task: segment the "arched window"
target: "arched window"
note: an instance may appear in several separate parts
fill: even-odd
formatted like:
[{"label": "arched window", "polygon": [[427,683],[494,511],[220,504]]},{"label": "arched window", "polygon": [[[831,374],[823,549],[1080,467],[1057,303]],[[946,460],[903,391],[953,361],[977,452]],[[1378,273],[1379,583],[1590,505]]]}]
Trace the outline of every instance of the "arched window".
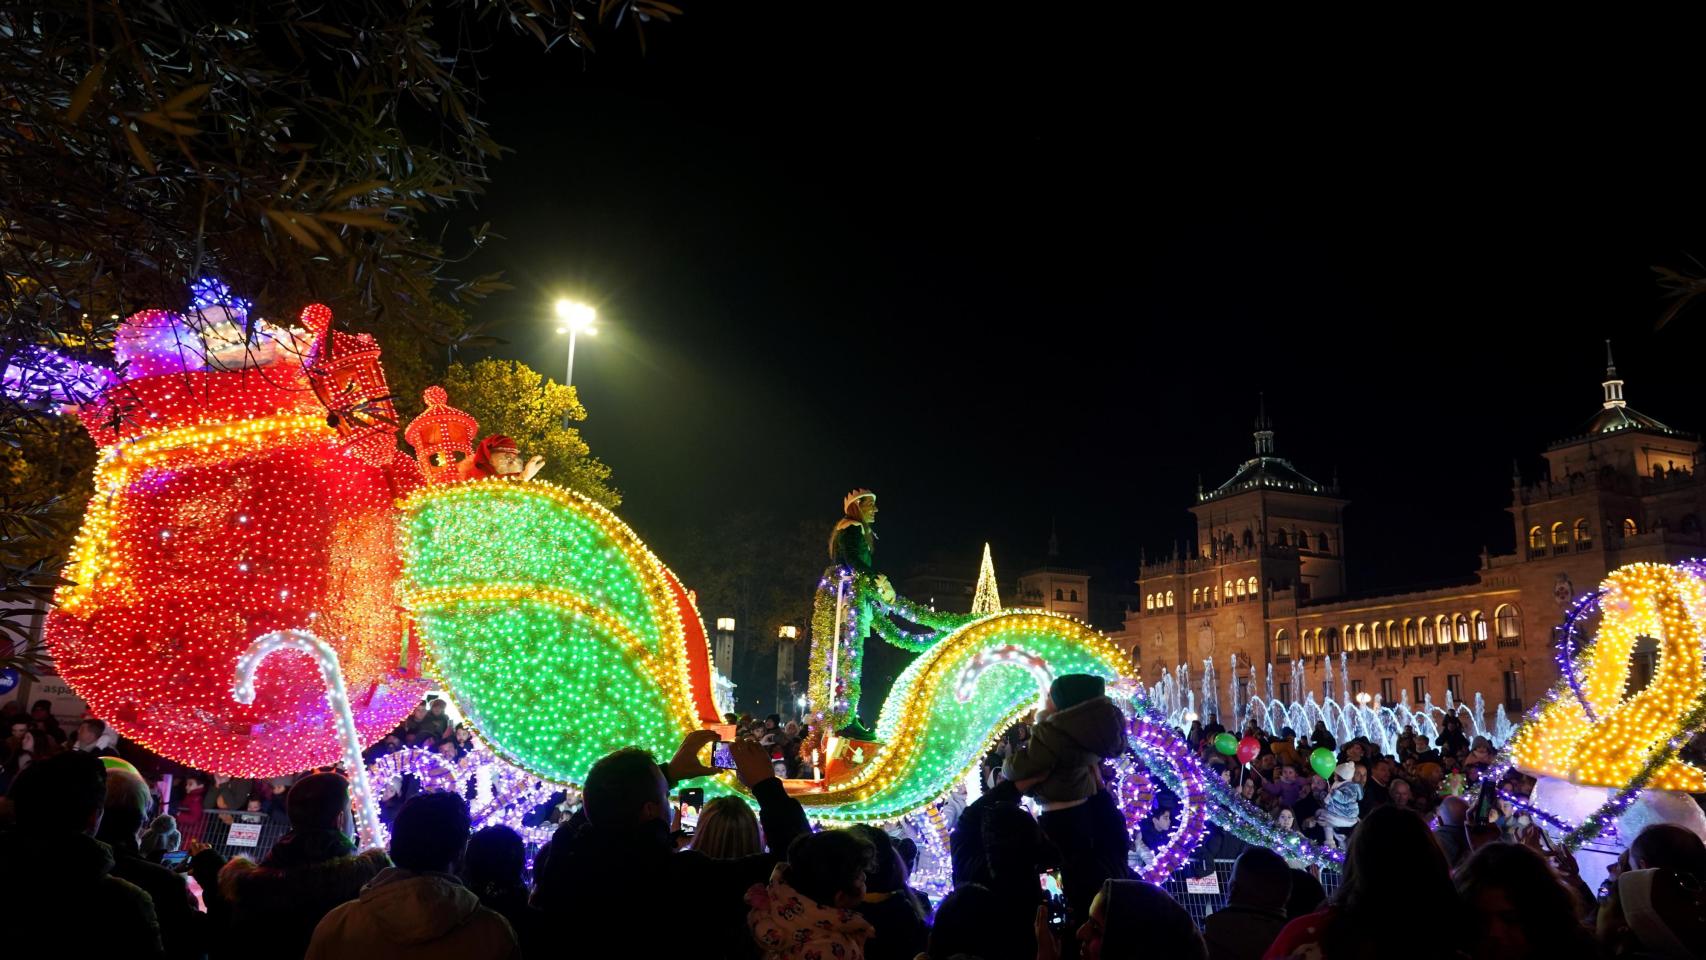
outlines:
[{"label": "arched window", "polygon": [[1274,633],[1273,648],[1275,657],[1291,657],[1291,644],[1290,637],[1286,629],[1280,628]]},{"label": "arched window", "polygon": [[1191,604],[1193,608],[1200,606],[1201,602],[1201,590],[1198,588],[1192,588]]},{"label": "arched window", "polygon": [[1405,618],[1402,625],[1403,637],[1403,645],[1407,648],[1414,648],[1418,645],[1419,639],[1419,631],[1417,623],[1409,618]]},{"label": "arched window", "polygon": [[1551,543],[1555,546],[1562,546],[1568,544],[1568,532],[1565,524],[1561,521],[1553,523],[1551,527]]},{"label": "arched window", "polygon": [[1632,518],[1626,518],[1623,522],[1623,537],[1633,537],[1638,535],[1638,528],[1635,522]]},{"label": "arched window", "polygon": [[1153,594],[1146,595],[1145,604],[1145,609],[1152,611],[1155,609],[1155,598]]},{"label": "arched window", "polygon": [[1356,624],[1354,633],[1355,641],[1354,651],[1363,652],[1369,650],[1369,640],[1367,627],[1363,624]]},{"label": "arched window", "polygon": [[1211,597],[1209,597],[1212,603],[1218,603],[1219,599],[1219,587],[1211,587],[1210,589]]},{"label": "arched window", "polygon": [[1489,626],[1484,615],[1481,611],[1474,611],[1472,615],[1472,632],[1474,639],[1477,643],[1485,643],[1489,638]]},{"label": "arched window", "polygon": [[1420,642],[1422,646],[1432,646],[1435,642],[1435,621],[1428,619],[1422,619],[1420,626]]},{"label": "arched window", "polygon": [[1317,551],[1324,554],[1329,554],[1330,550],[1327,535],[1323,532],[1317,535]]},{"label": "arched window", "polygon": [[1235,583],[1235,591],[1237,596],[1242,598],[1242,597],[1246,596],[1246,581],[1242,579],[1238,579]]},{"label": "arched window", "polygon": [[[1230,602],[1234,596],[1234,586],[1232,580],[1225,581],[1223,596]],[[1238,592],[1243,593],[1240,589]]]},{"label": "arched window", "polygon": [[1499,605],[1495,612],[1495,627],[1497,636],[1500,640],[1517,639],[1521,634],[1520,618],[1516,608],[1510,604]]},{"label": "arched window", "polygon": [[1468,643],[1470,636],[1469,619],[1464,615],[1459,613],[1454,615],[1455,637],[1457,643]]},{"label": "arched window", "polygon": [[1528,539],[1528,544],[1531,549],[1543,549],[1545,546],[1545,537],[1541,527],[1538,524],[1530,528]]},{"label": "arched window", "polygon": [[1253,576],[1248,579],[1248,594],[1253,597],[1259,596],[1258,582],[1256,577]]},{"label": "arched window", "polygon": [[1079,601],[1078,591],[1075,588],[1069,591],[1069,597],[1070,601],[1075,603]]},{"label": "arched window", "polygon": [[1286,531],[1282,528],[1276,531],[1275,542],[1278,546],[1288,546],[1288,537]]},{"label": "arched window", "polygon": [[1064,600],[1063,591],[1059,588],[1054,589],[1054,600],[1059,601]]},{"label": "arched window", "polygon": [[1308,533],[1299,527],[1294,533],[1294,541],[1300,550],[1308,550],[1310,547],[1310,538]]},{"label": "arched window", "polygon": [[1377,651],[1384,650],[1386,646],[1386,628],[1384,624],[1377,622],[1372,625],[1371,632],[1372,632],[1371,643],[1372,649]]},{"label": "arched window", "polygon": [[1242,544],[1245,549],[1250,549],[1254,547],[1254,536],[1251,529],[1247,528],[1243,531],[1242,540]]},{"label": "arched window", "polygon": [[1174,607],[1175,603],[1174,592],[1170,590],[1166,592],[1166,607],[1170,609]]},{"label": "arched window", "polygon": [[1324,653],[1328,655],[1337,655],[1340,651],[1340,633],[1338,628],[1330,627],[1326,629],[1326,640]]},{"label": "arched window", "polygon": [[1592,535],[1591,528],[1585,518],[1578,518],[1574,524],[1574,539],[1577,544],[1585,547],[1591,544],[1592,540]]}]

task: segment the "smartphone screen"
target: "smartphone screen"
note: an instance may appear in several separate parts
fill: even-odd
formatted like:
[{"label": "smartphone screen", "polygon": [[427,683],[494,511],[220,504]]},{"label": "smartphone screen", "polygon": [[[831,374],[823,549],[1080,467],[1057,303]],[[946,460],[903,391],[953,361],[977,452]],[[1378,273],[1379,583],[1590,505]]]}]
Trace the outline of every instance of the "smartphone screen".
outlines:
[{"label": "smartphone screen", "polygon": [[190,857],[188,850],[180,850],[164,853],[161,860],[161,865],[171,869],[179,868],[188,865]]},{"label": "smartphone screen", "polygon": [[719,769],[734,769],[736,765],[730,749],[731,744],[726,742],[720,742],[715,745],[712,756],[712,767]]},{"label": "smartphone screen", "polygon": [[683,802],[679,805],[680,817],[680,829],[686,833],[695,833],[699,812],[699,808],[691,804]]}]

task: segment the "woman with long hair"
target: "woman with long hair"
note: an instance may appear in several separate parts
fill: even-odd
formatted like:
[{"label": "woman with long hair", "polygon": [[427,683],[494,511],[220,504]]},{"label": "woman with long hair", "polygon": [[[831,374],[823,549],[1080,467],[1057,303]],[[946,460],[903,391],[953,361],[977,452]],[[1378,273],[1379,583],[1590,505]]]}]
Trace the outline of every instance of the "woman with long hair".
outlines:
[{"label": "woman with long hair", "polygon": [[710,800],[701,809],[691,848],[714,860],[731,860],[764,853],[758,820],[746,802],[736,796],[725,796]]},{"label": "woman with long hair", "polygon": [[1516,844],[1494,843],[1482,847],[1465,861],[1454,880],[1470,923],[1472,956],[1508,960],[1593,955],[1594,941],[1577,919],[1583,911],[1575,893],[1563,885],[1545,860],[1534,851]]},{"label": "woman with long hair", "polygon": [[[1327,908],[1299,917],[1287,925],[1264,956],[1264,960],[1319,957],[1325,960],[1398,960],[1411,957],[1450,958],[1462,955],[1457,941],[1463,937],[1463,913],[1445,858],[1427,825],[1415,813],[1384,805],[1363,818],[1350,836],[1340,887]],[[1393,910],[1400,903],[1406,916],[1428,918],[1429,933],[1425,936],[1391,937]]]}]

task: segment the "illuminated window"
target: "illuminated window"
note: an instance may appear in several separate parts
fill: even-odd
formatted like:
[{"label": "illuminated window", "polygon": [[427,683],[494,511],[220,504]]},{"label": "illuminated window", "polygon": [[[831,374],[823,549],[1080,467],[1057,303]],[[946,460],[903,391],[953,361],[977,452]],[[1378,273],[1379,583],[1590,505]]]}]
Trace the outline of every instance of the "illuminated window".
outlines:
[{"label": "illuminated window", "polygon": [[1403,623],[1404,646],[1408,648],[1414,648],[1418,645],[1419,633],[1418,626],[1415,621],[1406,618]]},{"label": "illuminated window", "polygon": [[[1232,580],[1227,580],[1224,585],[1224,591],[1222,595],[1230,601],[1234,596],[1234,586]],[[1242,593],[1242,589],[1237,592]]]},{"label": "illuminated window", "polygon": [[1626,537],[1635,537],[1638,533],[1638,528],[1632,518],[1626,518],[1623,522],[1623,535]]},{"label": "illuminated window", "polygon": [[1174,592],[1170,589],[1166,594],[1166,607],[1170,609],[1174,607],[1175,603]]},{"label": "illuminated window", "polygon": [[1248,578],[1248,591],[1250,595],[1254,597],[1259,595],[1258,584],[1257,578],[1252,576],[1253,577]]},{"label": "illuminated window", "polygon": [[1198,588],[1192,588],[1191,604],[1193,608],[1200,606],[1201,602],[1201,590]]},{"label": "illuminated window", "polygon": [[1565,525],[1561,520],[1553,523],[1551,527],[1551,541],[1554,546],[1563,546],[1568,544],[1569,540],[1568,531]]},{"label": "illuminated window", "polygon": [[1377,651],[1385,649],[1387,638],[1387,630],[1384,624],[1377,622],[1372,627],[1372,648]]},{"label": "illuminated window", "polygon": [[1537,525],[1530,528],[1528,538],[1528,542],[1530,549],[1542,549],[1546,546],[1544,533],[1541,527]]},{"label": "illuminated window", "polygon": [[1328,655],[1337,655],[1340,651],[1340,633],[1338,629],[1333,627],[1326,628],[1326,642],[1324,652]]},{"label": "illuminated window", "polygon": [[1585,518],[1579,518],[1575,521],[1574,528],[1574,540],[1579,544],[1591,544],[1592,540],[1592,535],[1590,526]]},{"label": "illuminated window", "polygon": [[1300,633],[1300,641],[1299,652],[1301,656],[1309,656],[1314,654],[1314,644],[1313,631],[1306,629]]},{"label": "illuminated window", "polygon": [[1273,644],[1274,654],[1277,657],[1289,657],[1291,654],[1290,643],[1290,638],[1286,629],[1282,628],[1275,631]]},{"label": "illuminated window", "polygon": [[1468,618],[1464,615],[1460,613],[1455,615],[1454,619],[1455,629],[1455,638],[1457,643],[1468,643],[1470,636],[1470,631]]},{"label": "illuminated window", "polygon": [[1435,621],[1424,619],[1421,623],[1421,634],[1420,641],[1422,646],[1432,646],[1435,642]]},{"label": "illuminated window", "polygon": [[1479,611],[1475,611],[1472,618],[1474,639],[1479,643],[1485,643],[1489,637],[1489,626],[1483,614]]},{"label": "illuminated window", "polygon": [[1246,583],[1242,578],[1236,581],[1235,587],[1236,595],[1240,597],[1246,596]]},{"label": "illuminated window", "polygon": [[1155,595],[1151,594],[1146,596],[1145,601],[1145,609],[1151,611],[1155,609],[1154,596]]},{"label": "illuminated window", "polygon": [[1357,624],[1354,629],[1354,650],[1359,652],[1368,651],[1368,642],[1367,627],[1363,624]]},{"label": "illuminated window", "polygon": [[1508,604],[1497,607],[1495,614],[1495,623],[1497,635],[1501,640],[1518,638],[1521,632],[1520,618],[1516,608]]}]

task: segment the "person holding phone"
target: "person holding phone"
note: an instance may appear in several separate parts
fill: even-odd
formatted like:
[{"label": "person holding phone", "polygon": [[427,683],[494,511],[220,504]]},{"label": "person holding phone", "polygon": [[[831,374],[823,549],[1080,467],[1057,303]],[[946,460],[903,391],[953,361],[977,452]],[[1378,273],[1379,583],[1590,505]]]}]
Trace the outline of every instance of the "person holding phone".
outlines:
[{"label": "person holding phone", "polygon": [[[199,911],[182,873],[168,866],[149,861],[140,846],[139,838],[154,800],[146,782],[136,774],[122,769],[109,769],[106,774],[106,807],[96,838],[111,847],[114,865],[110,875],[134,884],[152,897],[164,948],[168,957],[201,956],[208,949],[207,917]],[[182,858],[187,863],[187,851]]]}]

